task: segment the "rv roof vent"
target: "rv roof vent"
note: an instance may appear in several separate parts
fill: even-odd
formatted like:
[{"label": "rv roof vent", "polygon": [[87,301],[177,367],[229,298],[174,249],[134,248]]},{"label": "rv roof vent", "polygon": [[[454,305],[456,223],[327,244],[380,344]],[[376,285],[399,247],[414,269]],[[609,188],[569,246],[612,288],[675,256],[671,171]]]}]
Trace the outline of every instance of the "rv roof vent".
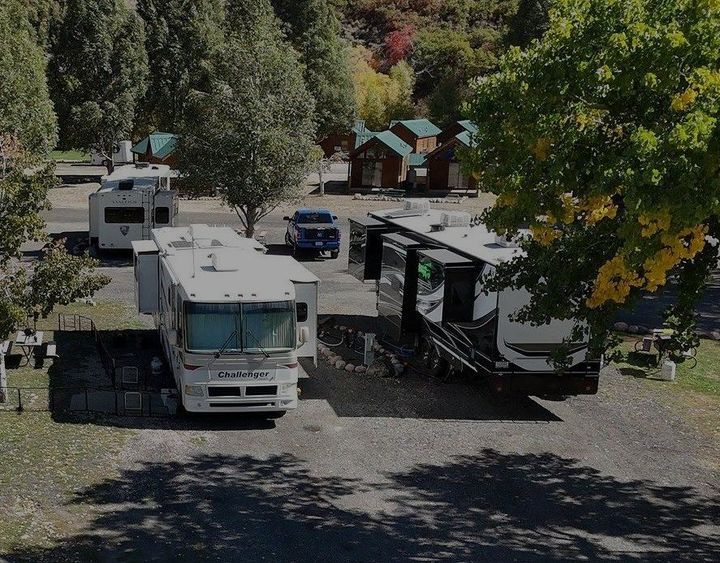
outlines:
[{"label": "rv roof vent", "polygon": [[226,254],[222,254],[212,253],[211,255],[212,265],[215,270],[219,272],[222,271],[236,271],[239,269],[239,265],[234,256]]},{"label": "rv roof vent", "polygon": [[131,180],[122,180],[118,182],[118,189],[121,190],[132,190],[134,186],[134,182],[131,178]]},{"label": "rv roof vent", "polygon": [[136,162],[135,164],[136,168],[147,168],[149,167],[149,163],[147,162]]},{"label": "rv roof vent", "polygon": [[441,213],[441,221],[443,226],[448,227],[469,227],[470,225],[471,217],[469,213],[460,211],[455,212],[445,212]]},{"label": "rv roof vent", "polygon": [[178,249],[185,248],[190,248],[193,246],[192,242],[181,240],[177,241],[173,241],[171,244],[173,247]]}]

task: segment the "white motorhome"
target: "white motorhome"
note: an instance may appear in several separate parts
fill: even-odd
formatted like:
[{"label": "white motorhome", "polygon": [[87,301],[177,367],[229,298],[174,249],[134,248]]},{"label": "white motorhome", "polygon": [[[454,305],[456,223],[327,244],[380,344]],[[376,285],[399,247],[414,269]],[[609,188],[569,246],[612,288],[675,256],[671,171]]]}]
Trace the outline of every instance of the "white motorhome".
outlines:
[{"label": "white motorhome", "polygon": [[[486,376],[495,390],[536,394],[596,394],[600,364],[599,359],[589,357],[587,339],[567,344],[575,322],[556,320],[541,326],[513,321],[513,314],[530,301],[528,290],[489,291],[482,285],[482,277],[493,272],[496,266],[521,252],[517,245],[498,236],[463,212],[447,212],[431,209],[427,201],[409,200],[402,209],[371,212],[367,218],[351,220],[349,271],[362,280],[376,280],[378,317],[386,339],[415,346],[433,372],[444,373],[451,367]],[[568,345],[570,367],[557,373],[550,357],[561,344]]]},{"label": "white motorhome", "polygon": [[144,163],[116,167],[112,173],[102,177],[100,188],[89,196],[89,231],[90,243],[96,245],[100,249],[131,249],[133,240],[149,240],[151,229],[161,227],[174,226],[178,210],[177,192],[170,189],[170,166]]},{"label": "white motorhome", "polygon": [[185,410],[195,412],[263,412],[277,417],[297,407],[298,358],[316,358],[318,278],[291,257],[266,255],[264,246],[255,240],[242,237],[230,228],[195,225],[189,227],[162,228],[151,231],[151,240],[133,242],[136,298],[139,313],[152,313]]}]

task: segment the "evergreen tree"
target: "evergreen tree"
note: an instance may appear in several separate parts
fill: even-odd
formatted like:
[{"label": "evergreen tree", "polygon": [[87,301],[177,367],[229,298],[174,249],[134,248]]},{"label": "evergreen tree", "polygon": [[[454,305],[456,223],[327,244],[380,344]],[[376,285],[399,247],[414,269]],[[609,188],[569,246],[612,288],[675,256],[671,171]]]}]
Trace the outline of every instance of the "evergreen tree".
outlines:
[{"label": "evergreen tree", "polygon": [[225,203],[237,213],[248,237],[253,235],[256,223],[279,203],[296,196],[312,164],[311,151],[314,145],[313,100],[307,91],[295,52],[284,40],[268,0],[229,0],[226,7],[225,41],[212,56],[209,67],[209,84],[206,90],[192,93],[180,147],[180,168],[187,185],[199,187],[211,187],[219,190]]},{"label": "evergreen tree", "polygon": [[147,59],[142,21],[126,8],[123,0],[64,0],[60,17],[52,26],[49,66],[51,94],[59,120],[61,148],[96,149],[107,158],[109,172],[112,168],[112,150],[115,143],[131,136],[137,103],[146,91]]},{"label": "evergreen tree", "polygon": [[202,89],[207,78],[207,63],[214,48],[223,40],[221,28],[224,14],[223,0],[198,0],[191,2],[184,0],[138,0],[137,11],[145,22],[146,34],[145,46],[148,55],[149,71],[148,87],[139,111],[137,128],[146,134],[156,129],[173,132],[181,127],[184,117],[188,94],[192,89]]},{"label": "evergreen tree", "polygon": [[319,138],[331,132],[347,130],[351,126],[355,113],[353,86],[348,59],[348,48],[341,36],[341,27],[333,9],[326,0],[272,0],[277,16],[284,22],[287,36],[298,52],[300,61],[304,67],[304,76],[307,87],[315,101],[316,111],[317,133]]}]

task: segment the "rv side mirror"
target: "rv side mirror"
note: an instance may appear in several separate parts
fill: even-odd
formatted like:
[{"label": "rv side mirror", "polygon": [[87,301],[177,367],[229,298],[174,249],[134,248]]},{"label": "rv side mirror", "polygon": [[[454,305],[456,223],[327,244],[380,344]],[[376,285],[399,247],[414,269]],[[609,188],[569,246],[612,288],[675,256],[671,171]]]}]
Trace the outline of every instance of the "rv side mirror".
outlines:
[{"label": "rv side mirror", "polygon": [[168,329],[167,332],[167,336],[168,344],[171,346],[176,346],[178,342],[178,333],[176,330],[172,329]]},{"label": "rv side mirror", "polygon": [[284,216],[283,219],[285,221],[290,221],[290,217],[288,216]]},{"label": "rv side mirror", "polygon": [[304,344],[310,341],[310,335],[309,328],[304,326],[300,327],[299,338],[300,344]]},{"label": "rv side mirror", "polygon": [[334,215],[332,216],[333,220],[338,220],[338,216]]}]

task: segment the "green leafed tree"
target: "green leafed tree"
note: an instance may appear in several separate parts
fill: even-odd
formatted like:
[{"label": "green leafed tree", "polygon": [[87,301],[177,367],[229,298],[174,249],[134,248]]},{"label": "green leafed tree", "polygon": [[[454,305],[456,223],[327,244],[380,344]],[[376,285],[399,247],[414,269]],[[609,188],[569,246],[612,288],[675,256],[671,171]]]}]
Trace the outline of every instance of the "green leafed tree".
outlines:
[{"label": "green leafed tree", "polygon": [[180,166],[184,182],[189,186],[219,189],[225,204],[236,212],[248,237],[253,236],[256,223],[281,202],[292,198],[296,195],[313,163],[311,155],[315,130],[313,121],[314,107],[312,96],[307,91],[295,52],[284,40],[271,6],[266,0],[228,1],[224,42],[210,61],[208,90],[194,92],[190,98],[190,108],[180,147]]},{"label": "green leafed tree", "polygon": [[143,24],[139,17],[128,9],[122,0],[63,0],[60,17],[54,21],[51,31],[49,67],[49,79],[52,97],[58,118],[60,138],[59,147],[65,149],[95,149],[102,153],[108,162],[108,171],[112,169],[112,152],[114,144],[131,136],[137,104],[145,92],[148,69]]},{"label": "green leafed tree", "polygon": [[277,16],[283,21],[287,36],[299,54],[299,59],[302,64],[306,86],[315,100],[317,131],[319,139],[329,133],[348,130],[352,124],[355,113],[353,86],[348,58],[348,47],[341,35],[341,27],[334,10],[326,0],[272,0]]},{"label": "green leafed tree", "polygon": [[55,146],[57,139],[57,126],[52,104],[48,96],[48,89],[45,77],[45,63],[42,50],[38,47],[36,37],[28,18],[28,12],[25,2],[17,0],[0,0],[0,130],[11,136],[28,150],[41,153],[49,151]]},{"label": "green leafed tree", "polygon": [[56,124],[45,76],[45,55],[37,44],[24,0],[0,0],[0,128],[0,340],[7,336],[10,331],[25,322],[27,316],[47,316],[55,305],[68,303],[77,298],[89,296],[110,280],[93,273],[94,261],[87,256],[77,257],[69,255],[60,243],[49,244],[38,262],[21,261],[21,248],[27,241],[45,241],[44,222],[40,213],[49,207],[47,193],[56,183],[53,165],[47,162],[48,151],[55,145]]},{"label": "green leafed tree", "polygon": [[188,94],[192,90],[202,89],[207,79],[207,65],[212,52],[222,41],[223,2],[219,0],[199,0],[192,2],[185,0],[137,0],[137,11],[145,23],[145,47],[148,57],[149,70],[148,87],[139,109],[136,129],[145,134],[157,130],[175,132],[180,128],[184,119]]},{"label": "green leafed tree", "polygon": [[479,127],[474,149],[465,155],[467,167],[479,175],[481,186],[498,195],[497,203],[484,217],[492,228],[512,232],[527,224],[533,236],[522,243],[526,254],[499,267],[493,285],[526,286],[533,295],[533,302],[519,317],[542,323],[550,317],[586,319],[596,345],[602,345],[608,323],[619,309],[645,294],[655,292],[675,277],[679,293],[678,303],[667,312],[670,324],[678,331],[677,348],[692,344],[693,308],[711,268],[717,266],[720,204],[720,3],[708,0],[636,0],[632,2],[556,0],[546,35],[523,52],[515,48],[501,60],[499,72],[477,83],[470,115]]}]

